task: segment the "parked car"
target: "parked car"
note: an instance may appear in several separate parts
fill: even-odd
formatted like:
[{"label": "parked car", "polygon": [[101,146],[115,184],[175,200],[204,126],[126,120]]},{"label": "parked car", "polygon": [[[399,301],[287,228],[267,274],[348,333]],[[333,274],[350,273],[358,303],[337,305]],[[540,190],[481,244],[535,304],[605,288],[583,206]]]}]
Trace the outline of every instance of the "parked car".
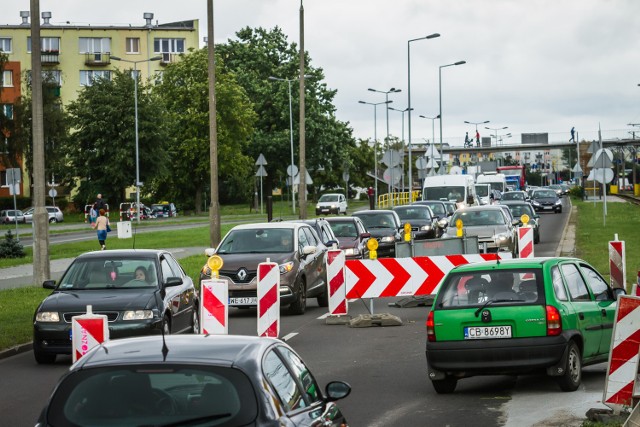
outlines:
[{"label": "parked car", "polygon": [[503,193],[502,196],[501,203],[508,201],[520,201],[524,202],[528,200],[529,198],[528,193],[524,191],[508,191],[510,192]]},{"label": "parked car", "polygon": [[422,201],[416,201],[411,204],[414,205],[425,205],[429,207],[433,213],[434,216],[439,220],[445,218],[450,215],[448,207],[448,203],[443,201],[427,200]]},{"label": "parked car", "polygon": [[347,210],[348,206],[347,201],[344,194],[338,193],[329,193],[322,195],[319,199],[315,209],[316,215],[327,214],[342,214],[347,215]]},{"label": "parked car", "polygon": [[412,238],[415,240],[434,239],[439,237],[442,233],[442,229],[438,227],[437,219],[429,206],[413,204],[411,205],[394,206],[393,209],[398,215],[402,224],[409,223],[411,227]]},{"label": "parked car", "polygon": [[[208,258],[215,254],[222,258],[223,264],[218,276],[227,280],[229,285],[229,306],[243,308],[257,306],[257,266],[268,258],[279,265],[280,275],[280,300],[282,306],[288,306],[290,314],[304,314],[307,306],[307,298],[316,296],[319,306],[324,307],[328,306],[328,297],[326,283],[326,247],[319,241],[316,233],[308,224],[293,222],[273,222],[269,223],[240,224],[234,227],[228,232],[217,247],[204,250]],[[211,278],[211,268],[206,262],[200,273],[200,281]]]},{"label": "parked car", "polygon": [[352,388],[347,383],[333,380],[327,384],[323,393],[316,379],[300,356],[285,342],[275,338],[225,335],[184,336],[146,337],[106,341],[83,355],[58,382],[38,419],[39,426],[135,425],[174,426],[259,426],[275,425],[300,426],[319,425],[340,427],[348,424],[335,401],[348,397]]},{"label": "parked car", "polygon": [[0,213],[0,222],[4,224],[9,224],[17,222],[18,223],[25,223],[25,218],[23,212],[20,210],[2,210]]},{"label": "parked car", "polygon": [[457,233],[456,224],[458,220],[462,221],[465,232],[467,236],[478,236],[479,249],[483,250],[485,245],[488,252],[508,251],[515,255],[517,254],[517,236],[515,227],[519,221],[517,220],[511,220],[507,213],[498,205],[491,205],[489,206],[474,206],[457,210],[449,220],[440,220],[439,225],[446,230],[441,237],[455,237]]},{"label": "parked car", "polygon": [[[86,305],[91,305],[94,314],[105,314],[108,318],[110,339],[153,334],[190,332],[199,333],[198,294],[191,279],[185,273],[171,253],[163,250],[111,250],[85,253],[75,259],[57,284],[52,280],[44,281],[43,287],[54,291],[38,305],[33,318],[33,351],[37,363],[53,363],[58,354],[71,354],[71,342],[70,338],[72,317],[86,313]],[[145,271],[145,280],[136,279],[135,272],[141,266]]]},{"label": "parked car", "polygon": [[543,188],[534,190],[531,195],[531,203],[536,211],[552,211],[556,213],[562,213],[562,203],[560,199],[555,191],[551,189],[545,189]]},{"label": "parked car", "polygon": [[402,241],[402,225],[398,214],[392,210],[364,210],[353,213],[353,216],[360,218],[367,230],[378,242],[377,254],[378,258],[387,257],[395,257],[395,244]]},{"label": "parked car", "polygon": [[[533,228],[534,234],[534,244],[540,243],[540,229],[539,216],[532,207],[530,203],[526,202],[516,201],[503,201],[502,204],[508,206],[514,218],[520,220],[522,215],[526,214],[529,218],[528,224]],[[521,220],[519,226],[523,226],[522,221]]]},{"label": "parked car", "polygon": [[[46,211],[47,209],[49,223],[63,222],[64,218],[64,215],[60,208],[55,206],[45,206]],[[33,223],[33,215],[35,208],[31,207],[24,212],[25,223]]]},{"label": "parked car", "polygon": [[311,226],[316,233],[321,243],[328,248],[332,248],[333,244],[336,244],[340,249],[340,244],[339,240],[335,235],[331,226],[327,220],[323,218],[314,218],[316,219],[300,220],[291,220],[287,222],[298,222],[305,223]]},{"label": "parked car", "polygon": [[326,219],[339,242],[339,246],[345,253],[345,259],[364,259],[369,257],[369,251],[367,247],[367,242],[371,235],[366,229],[361,219],[353,216],[347,217],[331,217]]},{"label": "parked car", "polygon": [[478,375],[511,375],[545,373],[555,378],[563,391],[574,391],[580,386],[582,366],[608,361],[617,296],[625,290],[619,289],[613,290],[595,269],[583,260],[571,258],[533,258],[469,264],[452,269],[443,280],[427,318],[427,333],[426,354],[429,377],[437,393],[452,393],[460,379]]},{"label": "parked car", "polygon": [[156,218],[160,218],[177,217],[178,215],[178,211],[174,204],[169,202],[162,202],[160,203],[151,205],[151,209],[155,212]]}]

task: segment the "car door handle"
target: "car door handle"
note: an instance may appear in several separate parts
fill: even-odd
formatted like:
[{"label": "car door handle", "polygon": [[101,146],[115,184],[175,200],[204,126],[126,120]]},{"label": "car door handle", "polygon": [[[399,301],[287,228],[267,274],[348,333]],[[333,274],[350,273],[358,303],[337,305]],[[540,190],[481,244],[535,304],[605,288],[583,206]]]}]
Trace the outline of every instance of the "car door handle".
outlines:
[{"label": "car door handle", "polygon": [[581,312],[579,313],[578,314],[580,320],[584,320],[584,313]]},{"label": "car door handle", "polygon": [[606,319],[607,315],[607,311],[605,309],[601,309],[602,318],[603,317],[605,317]]}]

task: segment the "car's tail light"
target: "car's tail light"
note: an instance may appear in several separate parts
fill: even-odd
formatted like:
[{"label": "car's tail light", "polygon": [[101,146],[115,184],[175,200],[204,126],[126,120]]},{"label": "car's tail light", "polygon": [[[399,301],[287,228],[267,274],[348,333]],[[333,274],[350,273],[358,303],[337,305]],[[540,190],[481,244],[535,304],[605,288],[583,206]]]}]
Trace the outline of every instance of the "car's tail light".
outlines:
[{"label": "car's tail light", "polygon": [[430,311],[426,322],[427,333],[427,337],[429,342],[435,342],[436,340],[435,330],[434,325],[434,316],[433,311]]},{"label": "car's tail light", "polygon": [[547,330],[547,336],[557,336],[561,334],[562,330],[562,321],[561,316],[557,308],[552,306],[546,306]]}]

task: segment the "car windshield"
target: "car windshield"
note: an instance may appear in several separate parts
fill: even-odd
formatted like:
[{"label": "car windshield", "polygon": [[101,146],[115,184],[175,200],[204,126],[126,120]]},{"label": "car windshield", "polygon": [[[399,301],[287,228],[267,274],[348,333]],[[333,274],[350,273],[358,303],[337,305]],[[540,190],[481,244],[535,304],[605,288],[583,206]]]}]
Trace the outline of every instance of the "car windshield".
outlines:
[{"label": "car windshield", "polygon": [[542,273],[539,269],[512,269],[510,270],[499,270],[457,273],[451,274],[443,283],[436,302],[437,307],[482,307],[494,303],[527,304],[536,303],[543,298]]},{"label": "car windshield", "polygon": [[525,199],[524,194],[520,192],[507,192],[502,194],[502,199],[500,199],[504,201],[511,200],[520,200],[524,201]]},{"label": "car windshield", "polygon": [[458,219],[462,220],[464,226],[483,226],[506,225],[504,216],[500,210],[491,209],[491,210],[458,211],[452,218],[450,222],[451,226],[455,226]]},{"label": "car windshield", "polygon": [[509,208],[514,218],[519,218],[524,214],[528,215],[531,219],[532,217],[533,219],[534,213],[530,206],[528,205],[523,204],[521,205],[509,205]]},{"label": "car windshield", "polygon": [[394,209],[402,221],[409,220],[432,220],[427,206],[422,207],[418,206],[408,206],[406,207],[398,207]]},{"label": "car windshield", "polygon": [[245,229],[231,230],[221,243],[217,251],[218,254],[266,253],[290,253],[294,251],[293,240],[293,228],[253,228],[251,229]]},{"label": "car windshield", "polygon": [[349,222],[343,221],[345,222],[335,222],[331,221],[330,225],[336,237],[351,237],[353,238],[358,237],[358,234],[356,226],[353,222],[349,221]]},{"label": "car windshield", "polygon": [[445,205],[441,202],[435,202],[431,203],[423,203],[427,206],[430,207],[433,213],[437,215],[442,215],[446,214]]},{"label": "car windshield", "polygon": [[156,262],[154,258],[130,258],[102,256],[100,258],[88,257],[76,259],[61,279],[58,285],[58,290],[85,290],[89,291],[99,289],[154,288],[158,286]]},{"label": "car windshield", "polygon": [[396,227],[394,218],[392,214],[388,213],[373,213],[369,214],[359,214],[357,215],[362,221],[367,229],[395,228]]},{"label": "car windshield", "polygon": [[533,198],[554,198],[557,196],[556,195],[555,191],[551,190],[536,190],[533,194]]},{"label": "car windshield", "polygon": [[200,364],[192,366],[186,364],[164,363],[160,365],[146,364],[142,366],[124,366],[116,365],[75,371],[65,379],[55,391],[49,406],[48,417],[49,425],[91,425],[95,426],[118,425],[122,426],[201,425],[249,425],[255,421],[258,405],[255,392],[248,377],[238,369]]},{"label": "car windshield", "polygon": [[320,197],[319,202],[337,202],[338,200],[338,195],[334,194],[325,194]]},{"label": "car windshield", "polygon": [[489,187],[486,185],[476,185],[475,187],[477,195],[480,197],[485,197],[489,195]]},{"label": "car windshield", "polygon": [[425,199],[438,200],[451,200],[457,202],[462,202],[465,192],[465,188],[461,186],[443,186],[441,187],[428,187],[424,188],[423,192],[423,196]]}]

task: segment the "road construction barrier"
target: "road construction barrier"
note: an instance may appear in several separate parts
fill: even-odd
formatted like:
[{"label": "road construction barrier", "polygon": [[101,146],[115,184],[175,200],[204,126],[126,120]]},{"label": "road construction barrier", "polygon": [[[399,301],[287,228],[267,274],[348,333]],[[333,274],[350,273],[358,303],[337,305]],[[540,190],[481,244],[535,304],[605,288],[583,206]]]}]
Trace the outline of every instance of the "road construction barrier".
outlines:
[{"label": "road construction barrier", "polygon": [[[90,205],[85,205],[84,210],[84,222],[88,224],[90,216],[90,211],[93,205],[92,204]],[[109,218],[109,206],[106,202],[105,205],[105,216]],[[98,215],[98,213],[95,214]]]},{"label": "road construction barrier", "polygon": [[277,263],[271,262],[267,258],[267,262],[258,264],[257,277],[257,299],[258,315],[257,328],[258,336],[278,337],[280,329],[280,273]]},{"label": "road construction barrier", "polygon": [[518,246],[519,258],[534,258],[534,229],[530,227],[518,227]]},{"label": "road construction barrier", "polygon": [[104,342],[109,339],[108,320],[106,315],[93,314],[91,305],[87,305],[87,310],[86,314],[72,317],[72,326],[71,330],[72,346],[72,360],[74,363],[83,356],[91,349]]},{"label": "road construction barrier", "polygon": [[206,334],[213,334],[224,335],[228,334],[228,284],[227,280],[221,279],[209,279],[201,281],[200,312],[200,323],[201,333]]},{"label": "road construction barrier", "polygon": [[326,268],[327,274],[329,305],[329,313],[334,316],[347,314],[348,304],[346,297],[346,288],[344,272],[345,260],[345,254],[342,250],[336,249],[330,249],[327,254]]},{"label": "road construction barrier", "polygon": [[603,399],[603,403],[618,413],[622,408],[631,406],[633,394],[634,383],[638,370],[638,355],[640,347],[640,298],[621,294],[617,303],[613,332]]},{"label": "road construction barrier", "polygon": [[608,246],[609,252],[610,280],[611,288],[617,288],[626,289],[626,265],[625,242],[617,240],[619,235],[615,234],[615,241],[610,241]]},{"label": "road construction barrier", "polygon": [[633,283],[631,295],[634,296],[640,296],[640,271],[638,271],[636,284],[635,282],[634,285]]},{"label": "road construction barrier", "polygon": [[440,283],[446,274],[456,266],[471,263],[511,258],[511,253],[492,253],[486,254],[450,255],[426,257],[402,258],[384,258],[372,260],[347,260],[345,264],[346,294],[346,298],[370,298],[430,295],[436,293]]}]

